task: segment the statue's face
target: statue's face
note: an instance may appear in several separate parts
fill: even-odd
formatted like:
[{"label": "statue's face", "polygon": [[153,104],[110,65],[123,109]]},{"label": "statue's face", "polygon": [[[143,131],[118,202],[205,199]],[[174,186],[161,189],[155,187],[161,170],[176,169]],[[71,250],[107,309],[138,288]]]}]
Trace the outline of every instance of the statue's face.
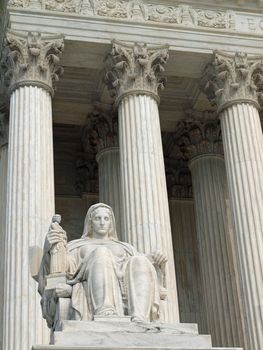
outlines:
[{"label": "statue's face", "polygon": [[111,223],[111,219],[109,211],[105,208],[98,208],[95,212],[95,213],[92,219],[93,237],[96,238],[104,238],[108,237],[108,234],[110,229]]}]

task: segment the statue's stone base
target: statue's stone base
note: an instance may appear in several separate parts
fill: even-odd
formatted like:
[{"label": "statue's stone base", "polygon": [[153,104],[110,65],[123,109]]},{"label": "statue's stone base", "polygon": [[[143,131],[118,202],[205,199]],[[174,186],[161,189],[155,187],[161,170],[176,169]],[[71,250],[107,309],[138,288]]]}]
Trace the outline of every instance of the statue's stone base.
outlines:
[{"label": "statue's stone base", "polygon": [[33,346],[32,350],[119,350],[123,349],[136,350],[176,350],[195,350],[199,349],[208,350],[212,349],[211,338],[209,335],[199,335],[196,324],[174,324],[152,323],[138,323],[130,322],[130,319],[125,317],[112,319],[104,318],[96,318],[96,320],[91,322],[79,321],[63,321],[61,331],[54,332],[54,345],[44,346]]}]

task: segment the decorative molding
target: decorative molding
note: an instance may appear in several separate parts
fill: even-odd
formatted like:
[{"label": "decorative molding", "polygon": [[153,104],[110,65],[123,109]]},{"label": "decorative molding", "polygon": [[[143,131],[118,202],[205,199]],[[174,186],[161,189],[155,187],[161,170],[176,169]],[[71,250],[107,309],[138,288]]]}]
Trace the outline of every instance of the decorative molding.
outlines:
[{"label": "decorative molding", "polygon": [[36,85],[48,90],[52,95],[54,92],[55,84],[59,79],[63,72],[63,68],[58,65],[62,53],[64,48],[63,37],[60,35],[43,35],[39,33],[32,33],[30,32],[26,35],[20,34],[10,31],[8,31],[6,35],[5,58],[6,65],[5,68],[5,82],[9,87],[9,93],[20,86],[31,85]]},{"label": "decorative molding", "polygon": [[85,152],[89,152],[91,149],[97,153],[105,149],[114,147],[118,147],[118,116],[112,111],[103,111],[96,108],[93,112],[88,115],[86,122],[82,130],[82,135],[81,139],[83,148]]},{"label": "decorative molding", "polygon": [[87,193],[90,194],[98,194],[99,192],[98,170],[98,166],[94,156],[92,158],[92,155],[83,152],[83,153],[78,155],[76,162],[76,169],[77,173],[76,180],[76,187],[77,191],[81,194]]},{"label": "decorative molding", "polygon": [[39,0],[9,0],[9,7],[18,7],[36,9],[69,13],[76,13],[84,15],[124,19],[135,21],[168,23],[170,24],[191,27],[226,29],[235,30],[235,16],[234,12],[230,10],[214,9],[209,9],[201,8],[190,5],[184,5],[180,4],[175,6],[150,4],[142,0],[131,0],[127,1],[123,0]]},{"label": "decorative molding", "polygon": [[253,103],[258,107],[259,105],[258,98],[262,99],[263,75],[262,76],[263,66],[263,57],[255,56],[250,57],[246,54],[240,52],[233,54],[215,51],[213,61],[206,66],[201,82],[201,88],[206,94],[209,100],[216,103],[219,111],[234,103],[245,102]]},{"label": "decorative molding", "polygon": [[166,80],[160,76],[164,70],[164,66],[169,58],[167,45],[163,46],[148,46],[145,44],[138,44],[130,45],[115,41],[113,41],[112,50],[108,58],[108,62],[110,69],[106,74],[105,81],[108,86],[109,90],[114,92],[112,93],[116,95],[116,104],[117,106],[121,98],[131,93],[140,93],[152,95],[155,99],[159,100],[158,92],[159,88],[163,88]]},{"label": "decorative molding", "polygon": [[169,199],[189,199],[193,198],[191,173],[187,165],[187,161],[180,159],[179,160],[166,158],[165,160],[166,174],[166,178],[168,194]]}]

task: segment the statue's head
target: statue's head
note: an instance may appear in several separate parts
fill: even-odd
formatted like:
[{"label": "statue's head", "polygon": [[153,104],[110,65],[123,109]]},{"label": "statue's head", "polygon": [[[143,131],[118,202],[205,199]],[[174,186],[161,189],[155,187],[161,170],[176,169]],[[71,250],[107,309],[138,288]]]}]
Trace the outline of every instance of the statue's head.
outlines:
[{"label": "statue's head", "polygon": [[[108,230],[106,234],[109,239],[113,239],[117,240],[118,239],[116,231],[115,219],[113,211],[111,207],[103,203],[98,203],[96,204],[91,206],[88,211],[85,220],[84,224],[84,228],[82,238],[93,238],[93,234],[94,230],[99,230],[97,220],[103,216],[106,221],[105,223],[105,227],[104,229]],[[102,229],[101,235],[105,236],[105,234]]]}]

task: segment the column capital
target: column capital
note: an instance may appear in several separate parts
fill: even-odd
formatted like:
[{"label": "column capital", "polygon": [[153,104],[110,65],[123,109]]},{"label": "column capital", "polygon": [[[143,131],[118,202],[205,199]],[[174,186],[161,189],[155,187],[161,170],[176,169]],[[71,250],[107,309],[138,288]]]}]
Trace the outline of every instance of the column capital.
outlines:
[{"label": "column capital", "polygon": [[9,30],[6,34],[5,45],[5,81],[9,88],[9,93],[21,86],[33,85],[41,87],[49,91],[52,95],[54,94],[55,84],[59,79],[63,72],[63,68],[58,65],[62,53],[64,48],[63,37],[62,35],[44,35],[40,33],[36,33],[30,32],[26,34],[15,33]]},{"label": "column capital", "polygon": [[258,99],[263,94],[258,90],[262,90],[262,82],[263,78],[262,74],[263,68],[263,56],[249,56],[245,53],[237,52],[233,54],[218,51],[214,51],[213,62],[206,66],[201,82],[201,88],[206,94],[209,100],[216,102],[219,112],[223,109],[235,103],[251,103],[259,107]]},{"label": "column capital", "polygon": [[192,199],[193,195],[192,190],[192,185],[191,174],[186,161],[183,159],[173,159],[165,158],[166,177],[168,194],[168,199]]},{"label": "column capital", "polygon": [[177,127],[181,129],[180,136],[177,142],[180,148],[184,152],[186,157],[191,161],[197,157],[210,156],[223,156],[223,149],[221,133],[219,118],[210,118],[213,114],[208,118],[208,114],[205,112],[203,112],[206,118],[200,119],[195,117],[189,118],[181,122]]},{"label": "column capital", "polygon": [[2,106],[0,106],[0,148],[8,143],[8,131],[9,127],[8,114],[7,110]]},{"label": "column capital", "polygon": [[159,102],[158,90],[163,88],[166,80],[160,75],[164,70],[164,66],[169,58],[168,51],[168,45],[160,46],[147,46],[147,44],[142,44],[136,43],[132,45],[116,41],[113,41],[112,45],[112,49],[108,59],[110,68],[106,74],[105,81],[109,89],[113,91],[116,97],[116,106],[122,98],[129,94],[147,94],[152,96]]},{"label": "column capital", "polygon": [[88,115],[85,126],[83,127],[82,136],[81,138],[83,147],[86,152],[88,151],[87,148],[92,148],[97,154],[101,152],[106,149],[118,147],[118,116],[112,110],[108,111],[104,111],[96,109]]}]

